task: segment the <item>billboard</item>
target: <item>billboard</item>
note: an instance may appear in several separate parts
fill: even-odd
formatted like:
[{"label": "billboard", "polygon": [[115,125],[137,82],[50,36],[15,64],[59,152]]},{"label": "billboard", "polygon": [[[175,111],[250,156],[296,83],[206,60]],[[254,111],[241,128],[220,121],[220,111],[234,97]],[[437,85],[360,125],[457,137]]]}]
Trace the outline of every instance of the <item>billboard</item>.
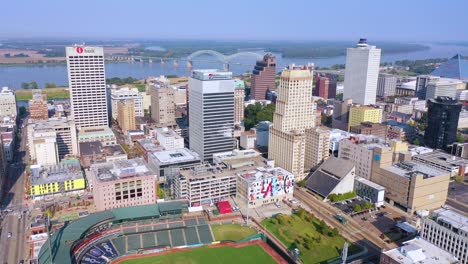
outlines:
[{"label": "billboard", "polygon": [[251,182],[248,187],[248,191],[249,201],[260,200],[266,199],[293,193],[294,185],[294,175],[290,174],[286,175],[281,175],[273,176]]}]

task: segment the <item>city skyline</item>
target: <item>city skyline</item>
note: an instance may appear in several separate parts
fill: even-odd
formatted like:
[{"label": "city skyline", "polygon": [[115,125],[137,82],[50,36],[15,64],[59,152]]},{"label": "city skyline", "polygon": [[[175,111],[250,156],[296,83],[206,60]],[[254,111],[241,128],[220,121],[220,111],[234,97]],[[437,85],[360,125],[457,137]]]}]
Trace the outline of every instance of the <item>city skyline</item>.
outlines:
[{"label": "city skyline", "polygon": [[[4,14],[4,20],[9,22],[0,34],[0,38],[36,37],[51,38],[95,38],[106,39],[110,38],[179,39],[259,40],[351,40],[364,36],[370,39],[381,41],[468,41],[468,31],[453,14],[453,10],[461,10],[468,7],[468,3],[460,1],[447,1],[442,5],[435,2],[394,0],[391,5],[367,0],[358,5],[354,2],[336,1],[321,2],[297,0],[287,4],[279,1],[270,1],[267,6],[261,2],[236,1],[236,5],[226,8],[211,0],[192,2],[173,1],[169,2],[156,2],[141,0],[130,4],[121,0],[112,2],[112,6],[106,1],[98,2],[84,0],[73,5],[73,12],[62,12],[71,7],[65,2],[57,2],[52,5],[29,1],[3,3],[5,10],[19,10],[23,13],[20,17],[16,12],[8,12]],[[267,21],[273,30],[265,30],[263,23],[252,23],[257,21]],[[80,19],[84,12],[94,20]],[[44,14],[53,14],[53,19],[44,19]],[[383,9],[389,17],[382,16]]]}]

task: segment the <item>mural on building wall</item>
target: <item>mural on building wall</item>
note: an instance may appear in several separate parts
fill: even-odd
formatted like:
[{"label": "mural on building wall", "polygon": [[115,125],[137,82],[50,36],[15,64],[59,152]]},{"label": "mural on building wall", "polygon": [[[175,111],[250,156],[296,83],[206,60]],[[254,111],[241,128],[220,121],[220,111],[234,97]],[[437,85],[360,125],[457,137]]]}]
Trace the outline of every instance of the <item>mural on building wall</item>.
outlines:
[{"label": "mural on building wall", "polygon": [[249,197],[249,201],[266,199],[283,195],[288,194],[292,194],[294,187],[294,175],[279,175],[277,176],[269,177],[265,179],[252,182],[248,189]]}]

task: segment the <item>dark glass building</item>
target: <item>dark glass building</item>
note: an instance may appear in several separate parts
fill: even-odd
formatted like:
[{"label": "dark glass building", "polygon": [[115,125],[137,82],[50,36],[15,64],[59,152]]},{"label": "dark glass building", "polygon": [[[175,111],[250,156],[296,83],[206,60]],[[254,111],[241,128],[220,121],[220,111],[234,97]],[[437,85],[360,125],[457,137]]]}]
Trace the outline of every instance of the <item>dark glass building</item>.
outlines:
[{"label": "dark glass building", "polygon": [[426,146],[437,149],[446,149],[456,141],[459,116],[462,106],[457,100],[449,97],[438,97],[435,99],[429,99],[427,103],[428,109],[427,115],[428,125],[424,137]]}]

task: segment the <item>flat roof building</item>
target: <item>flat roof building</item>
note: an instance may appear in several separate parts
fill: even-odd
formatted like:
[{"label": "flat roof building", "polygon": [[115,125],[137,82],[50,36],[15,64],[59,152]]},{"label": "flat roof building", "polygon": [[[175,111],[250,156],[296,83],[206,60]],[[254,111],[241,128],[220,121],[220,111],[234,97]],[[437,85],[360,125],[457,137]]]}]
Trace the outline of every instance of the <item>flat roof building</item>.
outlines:
[{"label": "flat roof building", "polygon": [[99,164],[94,164],[86,171],[86,175],[95,200],[96,209],[99,211],[115,208],[139,205],[152,204],[156,203],[157,193],[157,175],[147,167],[142,158],[127,160],[120,160]]},{"label": "flat roof building", "polygon": [[133,89],[126,87],[122,87],[124,88],[115,89],[111,89],[110,101],[112,112],[112,118],[116,120],[117,120],[118,114],[118,110],[117,103],[120,101],[128,100],[132,100],[134,103],[135,117],[143,117],[144,115],[143,97],[139,93],[137,88],[133,88]]},{"label": "flat roof building", "polygon": [[51,166],[32,165],[30,168],[31,174],[29,188],[29,194],[34,197],[58,193],[62,193],[75,191],[84,189],[86,187],[84,175],[78,161],[77,162],[62,164]]},{"label": "flat roof building", "polygon": [[17,111],[16,96],[14,92],[10,89],[7,87],[2,87],[2,89],[0,92],[0,117],[5,116],[9,116],[14,115],[12,116],[17,116]]},{"label": "flat roof building", "polygon": [[79,144],[80,150],[80,157],[81,165],[86,168],[90,167],[93,163],[103,163],[112,161],[117,160],[127,160],[127,154],[121,145],[115,145],[103,146],[101,142],[97,141],[92,142],[82,142]]},{"label": "flat roof building", "polygon": [[419,163],[448,172],[451,177],[458,176],[464,176],[466,172],[466,168],[468,164],[468,160],[455,156],[449,154],[441,151],[435,151],[431,152],[413,156],[412,159],[415,162]]},{"label": "flat roof building", "polygon": [[159,182],[171,182],[174,176],[178,175],[179,171],[184,169],[190,167],[201,164],[201,157],[195,152],[185,148],[181,148],[183,149],[163,150],[153,152],[148,154],[148,165],[157,173]]},{"label": "flat roof building", "polygon": [[448,264],[452,264],[463,263],[458,261],[456,257],[448,252],[432,244],[426,240],[418,237],[408,241],[404,242],[403,245],[397,248],[386,251],[383,251],[381,255],[380,264],[418,264],[422,263],[427,264],[439,264],[443,263]]},{"label": "flat roof building", "polygon": [[54,131],[56,134],[56,139],[58,151],[59,159],[60,160],[66,157],[64,156],[70,155],[74,156],[78,155],[78,146],[77,139],[75,122],[70,118],[64,117],[59,118],[51,118],[47,120],[38,120],[34,121],[30,120],[27,128],[28,134],[28,141],[31,155],[31,159],[36,159],[37,157],[33,149],[34,145],[32,141],[34,140],[33,132],[34,133],[45,131]]},{"label": "flat roof building", "polygon": [[441,207],[445,202],[447,198],[448,188],[450,177],[450,173],[426,165],[410,161],[405,161],[393,163],[393,152],[388,149],[380,147],[375,147],[374,151],[372,167],[372,176],[370,180],[386,188],[385,197],[386,201],[411,214],[419,210],[432,210]]},{"label": "flat roof building", "polygon": [[468,263],[468,217],[449,209],[441,208],[432,212],[431,216],[424,218],[420,234],[422,238],[428,241],[436,246],[453,254],[457,257],[460,262],[464,264]]},{"label": "flat roof building", "polygon": [[115,135],[111,128],[107,127],[102,127],[82,128],[78,133],[78,141],[79,143],[84,142],[89,142],[100,141],[103,145],[107,146],[108,145],[113,145],[117,144],[117,140]]}]

